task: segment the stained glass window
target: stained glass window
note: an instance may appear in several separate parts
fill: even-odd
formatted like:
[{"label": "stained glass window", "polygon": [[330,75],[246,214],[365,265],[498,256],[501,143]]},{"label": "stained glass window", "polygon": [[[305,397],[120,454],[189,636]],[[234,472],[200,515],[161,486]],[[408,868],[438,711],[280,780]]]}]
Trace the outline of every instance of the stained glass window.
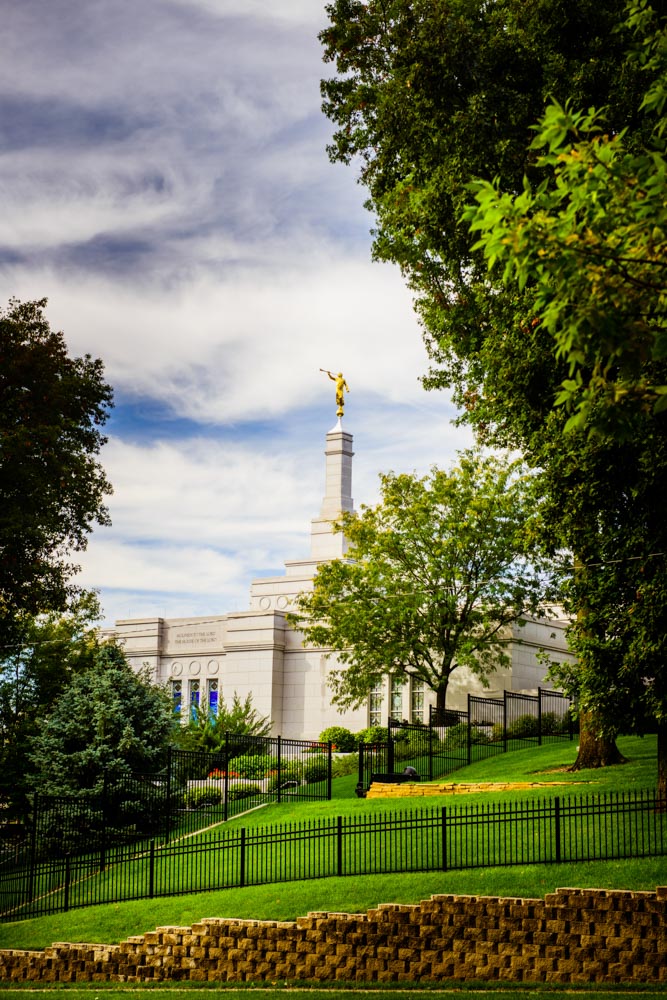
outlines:
[{"label": "stained glass window", "polygon": [[190,710],[191,718],[195,719],[196,717],[200,702],[200,684],[199,680],[190,680]]},{"label": "stained glass window", "polygon": [[173,703],[173,710],[175,715],[180,715],[182,707],[182,682],[179,680],[171,680],[171,688]]},{"label": "stained glass window", "polygon": [[217,716],[218,710],[218,683],[217,679],[209,679],[208,684],[208,710],[211,717]]}]

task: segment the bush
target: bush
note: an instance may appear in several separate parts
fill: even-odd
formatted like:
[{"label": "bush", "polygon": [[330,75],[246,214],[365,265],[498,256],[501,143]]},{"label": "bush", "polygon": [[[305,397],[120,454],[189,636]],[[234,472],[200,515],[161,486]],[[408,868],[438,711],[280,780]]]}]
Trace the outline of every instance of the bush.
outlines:
[{"label": "bush", "polygon": [[434,750],[437,744],[439,748],[439,737],[436,731],[425,726],[418,729],[391,730],[395,740],[394,755],[396,760],[404,760],[428,754],[430,749]]},{"label": "bush", "polygon": [[357,744],[378,743],[387,743],[389,738],[389,732],[387,727],[379,726],[372,726],[362,730],[356,734],[356,740]]},{"label": "bush", "polygon": [[233,758],[230,762],[230,768],[241,777],[251,779],[260,779],[265,777],[268,773],[277,768],[278,764],[277,758],[266,754],[258,754],[254,755],[244,755]]},{"label": "bush", "polygon": [[230,801],[236,801],[252,797],[262,792],[261,786],[258,784],[250,782],[244,782],[230,787],[228,793],[228,797]]},{"label": "bush", "polygon": [[352,753],[342,757],[334,758],[332,762],[332,777],[343,777],[348,775],[357,773],[359,765],[359,757],[358,753]]},{"label": "bush", "polygon": [[306,783],[310,784],[326,780],[328,776],[328,764],[326,760],[314,760],[307,764],[304,770],[304,778]]},{"label": "bush", "polygon": [[287,781],[297,781],[300,785],[304,771],[304,765],[299,761],[289,761],[282,765],[280,771],[280,776],[277,772],[271,776],[268,786],[268,791],[275,791]]},{"label": "bush", "polygon": [[224,795],[224,789],[221,787],[208,787],[194,788],[185,793],[183,800],[184,808],[197,809],[207,806],[219,805],[223,803]]},{"label": "bush", "polygon": [[347,728],[340,726],[331,726],[321,732],[319,738],[323,743],[331,742],[335,750],[341,752],[353,752],[356,748],[356,740],[354,734]]},{"label": "bush", "polygon": [[541,717],[542,731],[542,735],[554,735],[568,732],[568,714],[559,715],[555,712],[544,712]]},{"label": "bush", "polygon": [[407,733],[393,728],[390,732],[394,743],[394,755],[395,759],[399,760],[414,756],[414,750],[412,742]]},{"label": "bush", "polygon": [[524,714],[515,719],[507,728],[507,739],[539,736],[539,721],[537,715],[528,714]]},{"label": "bush", "polygon": [[[448,728],[442,743],[442,749],[449,751],[467,747],[469,737],[472,744],[485,744],[492,741],[486,730],[475,726],[470,726],[466,723],[459,723]],[[470,736],[467,734],[470,727]]]}]

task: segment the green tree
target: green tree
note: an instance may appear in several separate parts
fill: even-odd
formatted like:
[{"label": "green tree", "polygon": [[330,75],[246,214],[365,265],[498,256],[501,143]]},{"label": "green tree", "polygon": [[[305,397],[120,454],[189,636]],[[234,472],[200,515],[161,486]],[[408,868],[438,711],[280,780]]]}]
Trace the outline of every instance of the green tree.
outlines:
[{"label": "green tree", "polygon": [[39,732],[42,720],[74,675],[92,667],[99,649],[98,635],[94,626],[100,615],[98,602],[95,593],[83,592],[72,601],[66,612],[51,612],[36,616],[24,612],[15,616],[12,629],[13,643],[0,649],[0,801],[5,816],[22,815],[27,807],[26,793],[31,789],[26,779],[30,741]]},{"label": "green tree", "polygon": [[32,745],[31,774],[34,790],[46,794],[77,794],[102,791],[105,782],[114,783],[134,773],[157,772],[164,764],[166,750],[171,742],[174,726],[172,702],[166,689],[151,682],[147,674],[137,673],[129,666],[121,649],[112,643],[101,645],[91,669],[74,675],[51,709]]},{"label": "green tree", "polygon": [[649,411],[625,415],[622,441],[573,429],[566,437],[567,445],[555,450],[541,478],[545,489],[543,524],[550,526],[553,545],[565,535],[575,556],[563,603],[572,616],[568,640],[577,657],[576,669],[559,670],[559,683],[576,698],[580,711],[581,734],[576,768],[597,766],[620,761],[613,739],[618,732],[641,731],[658,726],[658,765],[661,787],[667,798],[667,745],[667,681],[663,620],[667,619],[667,591],[664,568],[667,549],[667,525],[664,515],[664,499],[667,489],[667,414],[653,414]]},{"label": "green tree", "polygon": [[[597,731],[608,735],[658,724],[659,788],[667,800],[667,674],[663,620],[667,620],[667,591],[664,568],[667,537],[663,503],[667,486],[667,282],[667,27],[659,28],[652,10],[642,1],[631,7],[628,23],[637,33],[637,43],[629,57],[649,75],[640,110],[647,122],[643,144],[627,135],[602,132],[603,115],[593,110],[582,112],[551,103],[540,121],[532,148],[540,153],[537,163],[547,176],[537,188],[526,178],[521,194],[502,191],[497,183],[475,183],[476,203],[466,212],[493,275],[506,286],[524,289],[535,317],[533,323],[568,370],[555,402],[565,406],[565,431],[593,430],[592,438],[575,432],[571,443],[560,438],[561,452],[578,449],[568,468],[552,451],[547,472],[554,493],[560,487],[558,522],[576,556],[576,570],[569,589],[569,605],[578,613],[570,632],[579,656],[579,669],[560,671],[561,681],[593,717]],[[584,740],[578,760],[588,763],[588,749]]]},{"label": "green tree", "polygon": [[217,712],[214,713],[195,707],[186,725],[178,728],[175,737],[175,742],[181,749],[214,752],[225,748],[225,733],[266,737],[271,733],[271,720],[259,714],[252,704],[252,694],[248,694],[242,701],[236,690],[233,695],[231,707],[227,705],[220,694]]},{"label": "green tree", "polygon": [[[530,284],[503,284],[498,261],[492,274],[464,215],[471,180],[497,181],[499,191],[522,192],[525,177],[534,188],[554,183],[552,167],[539,162],[531,145],[532,129],[551,97],[563,107],[604,107],[610,135],[621,134],[630,154],[645,149],[654,128],[640,108],[646,87],[645,60],[636,57],[635,29],[622,0],[592,0],[564,6],[559,0],[499,0],[491,5],[478,0],[339,0],[327,8],[332,25],[321,34],[327,60],[335,60],[338,76],[323,83],[324,109],[337,127],[329,155],[346,163],[357,157],[376,221],[374,255],[399,263],[414,294],[434,367],[425,383],[429,388],[450,388],[466,420],[486,442],[521,449],[531,466],[542,469],[550,541],[553,549],[570,548],[582,566],[598,563],[602,524],[614,526],[614,538],[621,543],[628,506],[638,485],[633,471],[645,467],[656,425],[636,441],[640,451],[617,468],[614,478],[616,441],[592,440],[575,430],[564,440],[564,408],[554,411],[554,400],[570,375],[566,358],[556,351],[537,315]],[[596,720],[582,720],[582,747],[591,739],[601,761],[613,758],[615,748]],[[578,631],[585,633],[590,609],[579,587],[571,590]],[[598,634],[603,623],[590,620],[590,634]],[[578,528],[586,525],[585,545]]]},{"label": "green tree", "polygon": [[12,641],[11,626],[17,613],[37,614],[50,610],[63,610],[76,591],[70,580],[76,568],[69,560],[70,553],[83,550],[94,523],[109,524],[104,498],[112,490],[96,457],[104,441],[100,431],[111,405],[112,391],[103,379],[103,363],[90,357],[70,358],[62,333],[52,331],[44,314],[46,300],[22,303],[11,299],[8,309],[0,311],[0,632],[6,644]]},{"label": "green tree", "polygon": [[[329,151],[332,160],[357,163],[376,222],[373,255],[399,264],[414,294],[435,368],[426,384],[449,387],[474,424],[501,427],[510,438],[523,435],[533,404],[543,411],[554,366],[553,358],[515,357],[514,341],[504,345],[494,333],[531,323],[522,295],[490,284],[481,252],[471,250],[475,240],[461,215],[470,197],[466,187],[473,178],[498,179],[504,190],[520,191],[525,177],[541,178],[530,145],[533,127],[549,97],[583,107],[606,106],[610,128],[638,130],[637,109],[642,91],[640,67],[625,60],[633,31],[625,22],[625,0],[585,0],[567,5],[558,0],[495,0],[337,0],[326,7],[331,24],[321,34],[325,61],[335,62],[337,75],[322,82],[323,109],[336,128]],[[505,406],[507,374],[518,388],[509,410]],[[504,405],[493,405],[500,390]]]},{"label": "green tree", "polygon": [[667,358],[667,25],[659,29],[652,11],[642,1],[632,8],[628,23],[638,32],[638,46],[629,54],[651,78],[639,110],[646,122],[644,143],[631,142],[627,129],[620,133],[605,132],[605,111],[580,111],[552,102],[539,122],[531,148],[539,154],[535,165],[546,176],[537,186],[526,177],[521,193],[501,189],[500,181],[473,183],[476,201],[464,214],[472,229],[482,235],[476,247],[483,250],[491,275],[501,269],[503,287],[525,289],[542,332],[553,339],[552,352],[567,365],[567,375],[555,400],[571,411],[565,429],[587,426],[619,437],[627,432],[626,422],[635,410],[660,412],[667,407],[667,386],[658,384],[662,367],[650,363]]},{"label": "green tree", "polygon": [[429,477],[387,474],[381,477],[381,502],[374,507],[363,507],[361,514],[344,514],[337,526],[349,540],[348,558],[319,566],[312,591],[299,596],[296,611],[287,620],[303,632],[306,642],[335,651],[344,666],[330,673],[334,702],[343,706],[362,704],[373,684],[386,675],[418,678],[435,693],[438,707],[444,708],[449,678],[456,667],[465,666],[482,679],[507,661],[508,628],[527,614],[542,614],[550,563],[533,555],[540,516],[535,480],[519,462],[467,451],[450,474],[435,468]]}]

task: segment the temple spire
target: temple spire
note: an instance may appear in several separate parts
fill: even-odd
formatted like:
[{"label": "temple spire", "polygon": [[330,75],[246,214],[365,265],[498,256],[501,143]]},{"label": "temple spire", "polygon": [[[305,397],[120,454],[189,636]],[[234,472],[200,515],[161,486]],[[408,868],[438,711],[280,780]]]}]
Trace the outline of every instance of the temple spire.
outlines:
[{"label": "temple spire", "polygon": [[342,533],[333,533],[332,522],[340,517],[343,512],[352,512],[354,508],[351,492],[352,478],[353,436],[342,429],[340,417],[338,423],[326,434],[325,460],[325,491],[319,517],[312,520],[311,537],[311,558],[318,561],[338,558],[344,555],[347,547],[347,542]]}]

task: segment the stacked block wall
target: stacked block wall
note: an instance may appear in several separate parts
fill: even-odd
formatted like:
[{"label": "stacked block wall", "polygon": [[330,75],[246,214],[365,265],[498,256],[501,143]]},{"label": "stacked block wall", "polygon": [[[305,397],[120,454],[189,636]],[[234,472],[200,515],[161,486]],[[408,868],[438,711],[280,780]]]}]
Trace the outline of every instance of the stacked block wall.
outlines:
[{"label": "stacked block wall", "polygon": [[518,782],[437,783],[415,782],[373,782],[366,794],[366,798],[399,798],[410,797],[415,798],[435,796],[528,790],[550,788],[554,787],[554,782]]},{"label": "stacked block wall", "polygon": [[0,951],[0,980],[58,982],[109,981],[229,981],[282,980],[332,982],[487,980],[568,983],[667,982],[667,887],[651,892],[560,889],[543,900],[439,895],[417,905],[383,904],[365,914],[312,913],[293,922],[206,919],[190,928],[164,927],[114,946],[58,943],[40,952]]}]

